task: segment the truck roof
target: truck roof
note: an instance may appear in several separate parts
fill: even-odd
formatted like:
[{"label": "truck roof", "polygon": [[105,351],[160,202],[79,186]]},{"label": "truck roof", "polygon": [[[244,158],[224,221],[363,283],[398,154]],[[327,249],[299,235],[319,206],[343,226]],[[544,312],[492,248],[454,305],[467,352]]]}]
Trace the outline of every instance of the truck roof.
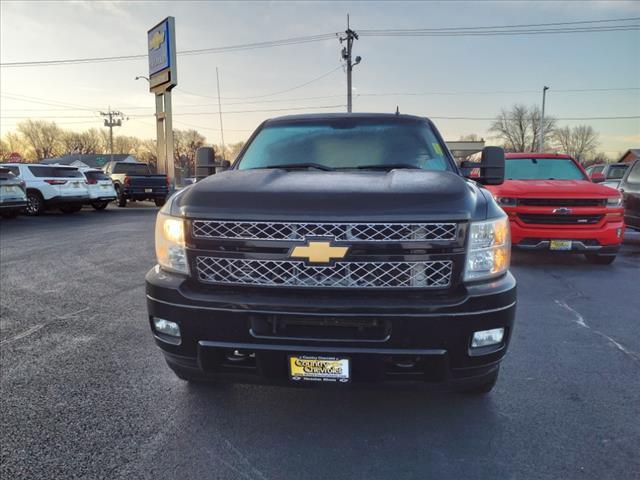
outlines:
[{"label": "truck roof", "polygon": [[307,114],[289,115],[267,119],[264,124],[279,123],[281,122],[294,123],[298,121],[302,123],[307,121],[320,120],[354,119],[370,119],[403,120],[421,121],[428,120],[427,118],[413,115],[389,113],[320,113],[316,114]]},{"label": "truck roof", "polygon": [[506,153],[504,158],[510,158],[514,159],[521,158],[555,158],[562,159],[573,158],[569,155],[563,154],[555,154],[532,152],[525,152],[523,153]]}]

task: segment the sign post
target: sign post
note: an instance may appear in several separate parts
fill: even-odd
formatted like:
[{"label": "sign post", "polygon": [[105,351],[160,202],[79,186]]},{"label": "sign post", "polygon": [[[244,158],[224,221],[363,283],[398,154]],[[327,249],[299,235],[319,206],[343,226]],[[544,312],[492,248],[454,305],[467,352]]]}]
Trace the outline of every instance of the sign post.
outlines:
[{"label": "sign post", "polygon": [[171,89],[177,85],[177,75],[175,33],[175,17],[168,17],[147,32],[149,69],[149,78],[150,92],[155,94],[156,114],[158,172],[166,174],[169,179],[170,188],[175,188],[174,147],[172,124],[172,112]]}]

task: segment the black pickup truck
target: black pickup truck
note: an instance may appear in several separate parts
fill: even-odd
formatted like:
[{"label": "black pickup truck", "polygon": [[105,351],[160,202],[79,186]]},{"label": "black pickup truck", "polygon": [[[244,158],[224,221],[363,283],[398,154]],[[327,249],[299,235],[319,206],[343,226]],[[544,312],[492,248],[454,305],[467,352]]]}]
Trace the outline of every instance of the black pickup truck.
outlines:
[{"label": "black pickup truck", "polygon": [[208,177],[172,196],[158,214],[156,226],[156,265],[145,277],[150,328],[172,371],[187,381],[217,380],[295,384],[343,384],[351,382],[431,382],[467,392],[486,393],[493,388],[511,336],[516,308],[516,281],[510,273],[510,238],[508,218],[482,184],[500,184],[504,176],[504,152],[498,147],[486,147],[480,165],[481,177],[464,179],[434,124],[426,118],[404,115],[370,114],[331,114],[281,117],[264,122],[250,138],[231,169]]},{"label": "black pickup truck", "polygon": [[169,190],[169,183],[166,175],[151,173],[149,166],[145,163],[131,162],[118,162],[114,161],[106,164],[103,169],[106,174],[110,176],[117,194],[117,202],[119,207],[125,207],[128,200],[153,200],[157,206],[161,206],[165,203]]}]

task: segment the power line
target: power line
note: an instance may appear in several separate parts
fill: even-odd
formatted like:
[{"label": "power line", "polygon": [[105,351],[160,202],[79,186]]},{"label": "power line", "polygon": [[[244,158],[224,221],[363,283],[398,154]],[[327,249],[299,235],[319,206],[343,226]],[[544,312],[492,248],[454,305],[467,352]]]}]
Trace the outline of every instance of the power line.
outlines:
[{"label": "power line", "polygon": [[[498,90],[494,91],[441,91],[419,92],[386,92],[356,93],[353,97],[382,97],[405,96],[426,96],[485,95],[537,94],[539,94],[539,90]],[[225,106],[263,104],[289,102],[343,98],[344,94],[301,97],[235,102],[226,102]],[[555,89],[553,94],[562,93],[635,92],[640,91],[640,87],[621,87],[619,88],[595,88],[573,89]],[[0,108],[0,112],[40,112],[79,111],[86,110],[97,111],[99,108],[81,107],[83,108],[67,106],[58,108],[42,109]],[[217,106],[217,102],[211,103],[186,104],[174,105],[174,108],[208,107]],[[127,110],[153,110],[153,107],[128,105]],[[37,103],[51,106],[51,102],[45,102],[30,100],[30,103]],[[189,94],[193,95],[206,96],[193,93]],[[24,100],[9,98],[13,100],[24,101]]]},{"label": "power line", "polygon": [[455,37],[478,36],[509,36],[532,35],[557,34],[592,33],[622,31],[636,31],[640,30],[640,25],[620,25],[622,26],[571,28],[528,30],[509,30],[457,31],[457,30],[437,32],[429,31],[401,31],[403,30],[374,33],[367,33],[360,30],[362,37]]},{"label": "power line", "polygon": [[[281,94],[290,92],[304,87],[310,84],[322,79],[343,68],[343,66],[341,65],[321,75],[303,83],[286,89],[266,94],[258,95],[254,96],[234,97],[222,97],[222,99],[227,100],[231,100],[256,99],[279,95]],[[189,95],[213,99],[217,99],[217,97],[195,93],[179,88],[179,92],[185,93]]]},{"label": "power line", "polygon": [[420,29],[379,29],[359,30],[362,32],[395,32],[402,31],[406,32],[423,31],[444,31],[467,30],[476,30],[514,28],[523,28],[547,26],[547,27],[556,26],[604,23],[623,22],[640,20],[640,17],[624,17],[626,18],[588,20],[567,22],[558,22],[530,24],[516,24],[504,25],[482,26],[458,27],[418,28]]},{"label": "power line", "polygon": [[[640,25],[621,23],[640,20],[640,17],[624,18],[530,24],[522,24],[491,26],[449,27],[410,29],[379,29],[359,30],[359,34],[366,36],[479,36],[502,35],[527,35],[577,33],[590,33],[614,31],[632,31],[640,29]],[[304,36],[270,41],[177,51],[178,56],[197,55],[215,53],[233,52],[324,41],[337,38],[341,32],[329,32],[323,34]],[[10,62],[0,63],[0,67],[6,68],[82,64],[143,59],[147,58],[147,54],[110,56],[64,59]]]},{"label": "power line", "polygon": [[[337,33],[326,33],[324,34],[299,37],[263,42],[258,42],[235,45],[187,50],[178,51],[176,55],[183,56],[198,55],[212,53],[216,53],[233,52],[258,49],[323,41],[336,38]],[[110,62],[115,61],[123,61],[141,59],[147,58],[147,54],[138,54],[134,55],[126,55],[102,57],[97,57],[66,59],[13,62],[0,63],[0,67],[4,67],[8,68],[15,67],[50,66]]]},{"label": "power line", "polygon": [[42,104],[51,106],[64,107],[79,110],[98,111],[98,108],[88,106],[50,100],[38,97],[34,97],[22,95],[6,93],[0,93],[0,96],[7,98],[11,100],[20,101],[31,103]]}]

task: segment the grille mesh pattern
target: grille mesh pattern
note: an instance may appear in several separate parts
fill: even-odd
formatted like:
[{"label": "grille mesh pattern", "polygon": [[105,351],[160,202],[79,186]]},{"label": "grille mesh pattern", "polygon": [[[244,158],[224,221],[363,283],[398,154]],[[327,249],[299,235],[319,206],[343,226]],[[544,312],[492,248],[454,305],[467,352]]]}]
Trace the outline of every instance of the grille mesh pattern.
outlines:
[{"label": "grille mesh pattern", "polygon": [[397,241],[456,241],[457,227],[456,223],[348,223],[284,223],[262,222],[216,221],[196,220],[193,223],[193,236],[202,238],[252,240],[279,240],[294,241],[303,240],[307,237],[333,237],[339,241],[378,241],[382,242]]},{"label": "grille mesh pattern", "polygon": [[330,266],[310,266],[301,261],[261,260],[199,256],[195,258],[199,280],[205,283],[272,286],[346,288],[433,288],[448,287],[451,281],[452,261],[406,262],[338,262]]}]

